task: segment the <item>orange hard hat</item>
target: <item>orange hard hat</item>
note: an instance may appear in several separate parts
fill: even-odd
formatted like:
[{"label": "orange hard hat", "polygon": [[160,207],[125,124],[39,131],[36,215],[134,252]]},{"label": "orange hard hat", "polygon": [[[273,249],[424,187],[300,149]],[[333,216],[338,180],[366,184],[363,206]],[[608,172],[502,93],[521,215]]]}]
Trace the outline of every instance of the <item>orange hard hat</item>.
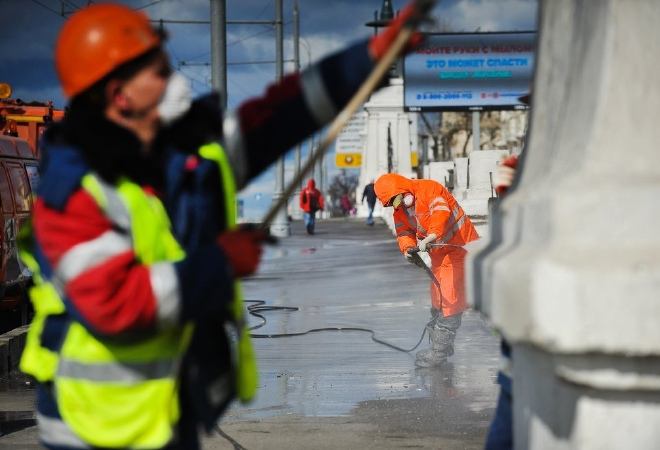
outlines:
[{"label": "orange hard hat", "polygon": [[161,35],[151,26],[148,17],[143,13],[119,4],[96,4],[80,10],[70,17],[63,27],[59,35],[55,52],[56,69],[66,96],[70,98],[86,90],[123,64],[159,46],[162,41]]}]

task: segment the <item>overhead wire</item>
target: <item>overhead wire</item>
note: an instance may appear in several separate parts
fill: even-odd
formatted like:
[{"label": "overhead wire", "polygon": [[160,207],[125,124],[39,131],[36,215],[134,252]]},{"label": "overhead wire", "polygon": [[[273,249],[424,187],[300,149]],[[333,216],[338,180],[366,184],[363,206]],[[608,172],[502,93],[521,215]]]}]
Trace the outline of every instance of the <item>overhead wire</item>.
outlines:
[{"label": "overhead wire", "polygon": [[[192,77],[188,72],[183,72],[181,69],[186,66],[186,61],[194,61],[205,57],[209,55],[211,51],[208,51],[183,60],[178,58],[173,54],[176,60],[177,58],[178,71],[197,83],[203,84],[208,87],[210,85]],[[227,47],[231,47],[246,41],[260,36],[266,34],[274,33],[274,28],[270,26],[264,25],[265,29],[236,39],[227,43]],[[231,78],[228,77],[228,82],[238,89],[248,98],[254,94],[249,92]],[[257,18],[261,17],[272,2],[272,0],[270,0],[262,9],[257,16]],[[228,65],[247,65],[252,64],[249,62],[242,63],[231,63]],[[292,23],[291,20],[282,24],[285,25]]]},{"label": "overhead wire", "polygon": [[273,0],[269,0],[262,9],[257,15],[257,19],[261,18],[267,9],[267,8],[273,4]]},{"label": "overhead wire", "polygon": [[[186,65],[182,65],[180,60],[177,55],[172,48],[171,43],[166,44],[169,54],[173,58],[174,62],[172,66],[176,71],[180,73],[192,82],[199,83],[202,87],[201,91],[206,91],[210,86],[210,84],[195,77],[190,74],[183,71],[182,68]],[[190,85],[193,89],[194,91],[194,86]]]},{"label": "overhead wire", "polygon": [[[65,6],[65,5],[73,9],[73,11],[64,11],[63,9],[59,11],[48,5],[39,0],[30,0],[35,4],[55,14],[59,17],[64,18],[70,14],[83,8],[84,7],[71,0],[60,0],[60,5]],[[155,0],[150,3],[141,6],[133,9],[137,10],[141,10],[159,3],[164,0]],[[87,6],[95,4],[92,0],[87,0]]]},{"label": "overhead wire", "polygon": [[228,81],[239,90],[247,97],[250,97],[254,95],[254,93],[249,92],[237,82],[234,80],[230,78],[228,78]]},{"label": "overhead wire", "polygon": [[61,0],[64,2],[62,3],[68,4],[68,5],[76,10],[81,9],[81,6],[80,6],[71,0]]},{"label": "overhead wire", "polygon": [[59,17],[63,17],[61,13],[47,5],[38,0],[30,0],[34,3],[46,9],[55,14]]},{"label": "overhead wire", "polygon": [[140,10],[145,9],[149,7],[157,4],[162,2],[164,0],[156,0],[144,5],[135,8],[133,9],[137,11]]},{"label": "overhead wire", "polygon": [[[245,41],[261,35],[266,34],[270,32],[275,32],[270,27],[269,29],[260,31],[256,33],[246,36],[239,38],[234,41],[227,43],[227,47],[233,46]],[[187,61],[194,61],[200,58],[206,57],[206,56],[210,55],[211,51],[207,51],[203,53],[189,58],[188,57]]]}]

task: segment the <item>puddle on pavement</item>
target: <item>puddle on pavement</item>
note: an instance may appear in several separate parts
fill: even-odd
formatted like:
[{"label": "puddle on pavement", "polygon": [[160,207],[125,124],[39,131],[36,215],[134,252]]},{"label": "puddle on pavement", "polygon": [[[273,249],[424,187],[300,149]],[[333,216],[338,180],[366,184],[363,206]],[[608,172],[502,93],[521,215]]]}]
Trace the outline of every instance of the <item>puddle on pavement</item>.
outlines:
[{"label": "puddle on pavement", "polygon": [[276,247],[272,246],[264,246],[264,253],[262,259],[265,261],[284,258],[289,255],[289,250],[285,248],[284,249],[281,245]]},{"label": "puddle on pavement", "polygon": [[[286,415],[329,417],[353,415],[358,407],[365,402],[408,400],[418,402],[431,401],[459,411],[464,416],[489,415],[495,403],[497,391],[495,381],[497,356],[497,342],[474,314],[465,320],[456,340],[456,353],[451,363],[437,369],[415,369],[414,364],[414,353],[399,352],[372,341],[368,333],[327,331],[298,337],[275,339],[255,339],[260,369],[260,387],[256,401],[247,407],[234,406],[228,415],[245,419],[258,419]],[[324,326],[354,326],[375,327],[377,337],[401,347],[410,348],[417,342],[427,318],[427,309],[422,309],[407,302],[398,303],[383,302],[379,303],[322,307],[302,307],[299,311],[268,316],[268,324],[258,332],[269,333],[297,332]],[[426,340],[417,350],[428,347]]]},{"label": "puddle on pavement", "polygon": [[[285,258],[291,254],[306,255],[311,255],[317,252],[317,247],[291,248],[284,248],[283,246],[273,247],[267,246],[264,251],[263,260],[265,261],[281,259]],[[323,245],[322,248],[326,248]]]},{"label": "puddle on pavement", "polygon": [[273,276],[269,276],[255,275],[253,276],[247,277],[243,280],[246,281],[271,281],[281,280],[281,277]]},{"label": "puddle on pavement", "polygon": [[[379,429],[385,429],[392,435],[400,434],[404,436],[419,435],[443,437],[460,441],[460,446],[446,446],[450,448],[483,448],[483,444],[492,414],[492,408],[473,408],[474,403],[493,402],[492,398],[461,386],[462,382],[452,382],[451,378],[457,376],[460,372],[459,367],[448,365],[443,369],[419,369],[415,372],[422,380],[422,384],[428,395],[416,398],[380,399],[360,402],[352,411],[353,420],[373,424]],[[444,448],[438,440],[438,448]],[[474,397],[485,397],[482,401]],[[429,372],[421,375],[420,371]]]},{"label": "puddle on pavement", "polygon": [[[388,401],[414,412],[416,402],[429,408],[436,403],[449,410],[455,409],[459,416],[486,415],[493,410],[498,390],[495,380],[499,351],[498,341],[477,313],[465,315],[458,334],[451,368],[429,374],[415,371],[413,353],[402,353],[372,341],[366,332],[330,331],[276,339],[254,339],[260,378],[258,395],[253,403],[243,406],[235,403],[227,415],[227,420],[250,420],[289,416],[312,417],[353,416],[364,410],[365,405],[386,415]],[[322,327],[357,327],[373,329],[378,338],[404,348],[413,348],[429,318],[429,281],[424,272],[405,263],[396,250],[396,242],[385,228],[370,233],[349,223],[329,227],[326,235],[306,239],[296,235],[276,248],[267,248],[260,275],[280,277],[272,282],[245,283],[246,298],[267,299],[269,305],[300,307],[296,312],[279,311],[265,314],[268,322],[256,332],[262,334],[295,333]],[[256,318],[250,317],[250,326],[260,323]],[[418,350],[429,347],[426,339]]]}]

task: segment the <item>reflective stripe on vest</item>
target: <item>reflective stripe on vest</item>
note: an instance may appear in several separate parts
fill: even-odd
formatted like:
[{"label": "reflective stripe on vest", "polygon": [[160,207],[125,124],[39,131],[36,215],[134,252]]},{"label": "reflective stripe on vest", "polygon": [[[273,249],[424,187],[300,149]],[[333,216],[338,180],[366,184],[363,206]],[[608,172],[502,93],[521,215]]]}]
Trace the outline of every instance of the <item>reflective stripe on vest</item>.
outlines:
[{"label": "reflective stripe on vest", "polygon": [[438,238],[436,242],[441,244],[445,244],[452,239],[461,228],[465,221],[466,216],[464,213],[457,221],[457,217],[460,211],[460,208],[457,204],[451,212],[451,217],[446,226],[444,235],[439,239]]},{"label": "reflective stripe on vest", "polygon": [[[185,253],[171,233],[169,219],[160,200],[145,193],[139,185],[121,179],[114,188],[90,173],[82,178],[82,186],[94,199],[114,226],[114,231],[72,249],[66,256],[69,262],[55,267],[53,283],[45,281],[39,274],[39,267],[28,250],[23,253],[24,260],[37,276],[30,295],[35,307],[35,318],[28,334],[28,342],[20,367],[43,382],[53,381],[57,404],[62,420],[41,417],[40,424],[42,436],[51,445],[70,446],[73,438],[95,447],[130,448],[160,448],[172,440],[174,427],[180,416],[177,381],[178,367],[192,335],[192,325],[180,326],[170,319],[178,316],[176,295],[177,279],[172,263],[183,258]],[[124,342],[112,342],[94,337],[81,323],[71,321],[58,354],[43,348],[40,341],[44,321],[51,315],[65,312],[64,304],[55,287],[63,284],[100,259],[96,255],[107,256],[118,250],[132,250],[139,262],[149,267],[153,290],[158,300],[159,330],[146,337]],[[48,367],[44,369],[37,366],[45,362]]]},{"label": "reflective stripe on vest", "polygon": [[[244,309],[241,283],[237,281],[234,284],[234,296],[232,304],[232,313],[238,327],[238,363],[236,380],[237,384],[236,389],[238,397],[242,402],[247,402],[253,399],[256,394],[258,382],[258,376],[256,358],[249,331],[244,316]],[[200,156],[218,164],[223,185],[225,209],[227,221],[226,226],[228,230],[236,227],[236,187],[234,175],[228,158],[222,147],[215,142],[201,147],[199,151]]]},{"label": "reflective stripe on vest", "polygon": [[[456,205],[452,211],[445,227],[444,234],[439,238],[437,238],[431,246],[445,244],[451,240],[460,230],[464,224],[466,219],[466,215],[464,212],[458,220],[456,219],[460,213],[460,206]],[[428,234],[427,230],[418,224],[417,227],[417,234],[423,238],[425,238]],[[435,205],[434,208],[439,208],[439,203],[437,198],[431,203]],[[443,212],[445,209],[449,212],[449,209],[443,206]]]},{"label": "reflective stripe on vest", "polygon": [[37,413],[38,433],[41,442],[47,445],[55,447],[63,447],[81,449],[90,449],[92,448],[81,440],[64,422],[59,419],[38,414]]}]

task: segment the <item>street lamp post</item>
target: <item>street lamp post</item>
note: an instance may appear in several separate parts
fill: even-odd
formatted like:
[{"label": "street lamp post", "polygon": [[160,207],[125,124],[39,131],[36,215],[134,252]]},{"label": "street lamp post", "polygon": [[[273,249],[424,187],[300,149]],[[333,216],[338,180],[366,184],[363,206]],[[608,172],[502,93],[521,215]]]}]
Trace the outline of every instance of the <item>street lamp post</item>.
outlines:
[{"label": "street lamp post", "polygon": [[[278,82],[283,78],[283,0],[275,0],[276,56],[276,78]],[[278,212],[271,224],[270,229],[271,234],[277,237],[288,237],[291,233],[290,226],[287,215],[286,207],[282,207]],[[285,164],[284,156],[278,160],[276,167],[276,182],[275,191],[273,197],[273,202],[275,205],[284,194]]]}]

